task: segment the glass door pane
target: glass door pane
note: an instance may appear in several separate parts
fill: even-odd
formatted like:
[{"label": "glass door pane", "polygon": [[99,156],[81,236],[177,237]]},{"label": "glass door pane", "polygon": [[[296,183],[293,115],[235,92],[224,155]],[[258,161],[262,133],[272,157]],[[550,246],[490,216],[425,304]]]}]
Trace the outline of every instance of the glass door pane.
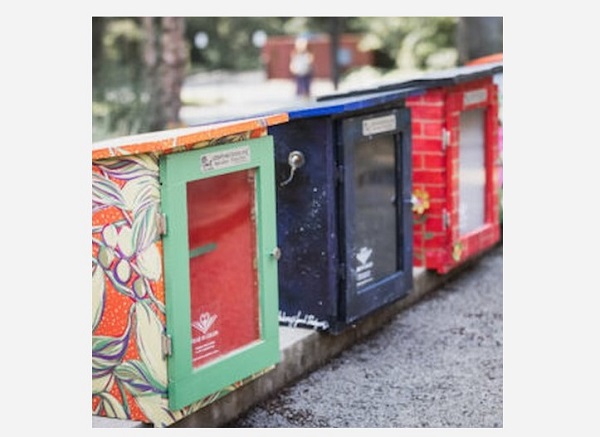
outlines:
[{"label": "glass door pane", "polygon": [[392,134],[357,143],[353,178],[356,206],[354,222],[355,226],[353,246],[354,257],[353,261],[356,274],[356,284],[359,294],[361,288],[395,273],[398,269],[397,250],[397,238],[396,177],[395,143]]},{"label": "glass door pane", "polygon": [[459,230],[461,236],[477,229],[485,224],[485,133],[485,109],[476,109],[462,112],[460,118],[459,170]]},{"label": "glass door pane", "polygon": [[343,288],[344,294],[341,300],[342,319],[347,323],[354,320],[406,294],[404,267],[407,263],[404,259],[405,253],[402,246],[408,226],[405,220],[403,191],[408,183],[409,167],[405,167],[410,159],[406,148],[408,139],[403,132],[410,128],[410,113],[401,109],[394,109],[390,111],[348,118],[342,121],[342,133],[343,143],[340,143],[343,168],[342,207],[340,224],[342,232],[341,244],[345,256]]},{"label": "glass door pane", "polygon": [[258,289],[256,228],[255,217],[255,170],[246,170],[194,181],[187,182],[187,196],[191,315],[192,365],[196,368],[260,339]]}]

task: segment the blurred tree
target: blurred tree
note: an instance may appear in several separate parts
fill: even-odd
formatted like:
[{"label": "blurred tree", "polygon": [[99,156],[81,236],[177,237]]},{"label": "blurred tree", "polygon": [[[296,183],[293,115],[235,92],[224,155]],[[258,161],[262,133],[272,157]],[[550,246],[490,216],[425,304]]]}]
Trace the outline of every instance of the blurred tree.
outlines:
[{"label": "blurred tree", "polygon": [[144,112],[142,87],[143,65],[140,61],[140,49],[143,38],[143,33],[136,19],[129,17],[93,17],[92,22],[92,134],[93,141],[110,137],[140,132],[144,130],[142,121]]},{"label": "blurred tree", "polygon": [[260,52],[260,47],[255,45],[253,38],[256,32],[260,31],[270,35],[286,33],[285,24],[288,19],[281,17],[186,17],[186,40],[194,42],[197,34],[204,34],[202,47],[198,47],[194,44],[190,45],[190,60],[194,69],[203,70],[246,70],[257,69],[261,67]]},{"label": "blurred tree", "polygon": [[179,112],[181,105],[181,89],[185,78],[189,55],[188,46],[185,37],[185,17],[164,17],[160,18],[148,17],[143,17],[142,21],[144,33],[144,47],[143,54],[146,82],[145,90],[148,94],[147,128],[152,131],[180,126]]},{"label": "blurred tree", "polygon": [[93,141],[119,136],[165,129],[179,125],[179,112],[181,105],[180,93],[189,63],[189,55],[188,44],[185,37],[185,17],[92,17],[92,51]]},{"label": "blurred tree", "polygon": [[103,60],[103,38],[106,21],[103,17],[92,17],[92,84],[97,86],[93,87],[93,91],[98,91],[100,88],[100,81],[102,80],[101,71]]},{"label": "blurred tree", "polygon": [[503,52],[503,17],[460,17],[456,33],[456,45],[458,49],[459,57],[459,63],[462,65],[469,61],[480,57]]},{"label": "blurred tree", "polygon": [[365,50],[374,50],[376,62],[374,66],[383,70],[402,70],[406,71],[445,68],[456,65],[457,56],[454,35],[458,19],[454,17],[357,17],[346,19],[348,31],[365,34],[360,46]]}]

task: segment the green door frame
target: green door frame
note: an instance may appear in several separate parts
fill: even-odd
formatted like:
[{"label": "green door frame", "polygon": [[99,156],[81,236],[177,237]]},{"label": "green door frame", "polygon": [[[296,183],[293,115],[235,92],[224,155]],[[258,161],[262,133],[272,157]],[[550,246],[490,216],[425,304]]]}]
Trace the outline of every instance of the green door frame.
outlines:
[{"label": "green door frame", "polygon": [[[171,353],[167,358],[169,382],[168,393],[170,409],[176,410],[186,406],[279,362],[278,295],[277,259],[272,254],[277,245],[274,162],[272,137],[266,136],[260,138],[165,155],[161,156],[160,167],[161,193],[161,206],[167,220],[167,231],[163,238],[166,311],[166,333],[171,339]],[[260,340],[195,369],[192,365],[190,298],[190,282],[186,187],[188,182],[255,168],[256,176],[256,218],[257,258]]]}]

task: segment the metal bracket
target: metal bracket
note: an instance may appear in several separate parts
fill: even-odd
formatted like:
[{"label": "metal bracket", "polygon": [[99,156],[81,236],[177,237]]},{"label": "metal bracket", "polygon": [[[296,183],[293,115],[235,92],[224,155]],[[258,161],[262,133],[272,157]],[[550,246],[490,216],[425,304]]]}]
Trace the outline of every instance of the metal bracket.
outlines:
[{"label": "metal bracket", "polygon": [[450,142],[450,132],[448,129],[444,128],[443,127],[442,134],[442,146],[444,150],[449,146]]},{"label": "metal bracket", "polygon": [[167,233],[167,222],[166,215],[163,213],[159,212],[158,214],[157,212],[156,222],[158,230],[158,234],[159,236],[166,235]]},{"label": "metal bracket", "polygon": [[282,253],[280,248],[279,247],[275,247],[270,254],[274,259],[278,261],[281,257]]},{"label": "metal bracket", "polygon": [[163,333],[161,340],[162,351],[163,353],[163,357],[170,356],[172,355],[172,339],[170,335],[166,333]]}]

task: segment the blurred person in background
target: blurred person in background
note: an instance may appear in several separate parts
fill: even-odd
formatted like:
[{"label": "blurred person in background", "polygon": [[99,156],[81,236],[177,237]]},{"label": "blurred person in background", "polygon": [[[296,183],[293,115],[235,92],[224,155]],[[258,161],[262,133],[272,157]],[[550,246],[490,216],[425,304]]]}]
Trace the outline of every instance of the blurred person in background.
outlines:
[{"label": "blurred person in background", "polygon": [[310,51],[308,47],[308,39],[304,37],[298,37],[295,42],[295,46],[291,53],[289,68],[295,79],[296,83],[296,95],[301,98],[306,99],[310,98],[311,93],[310,89],[312,80],[313,72],[314,56]]}]

